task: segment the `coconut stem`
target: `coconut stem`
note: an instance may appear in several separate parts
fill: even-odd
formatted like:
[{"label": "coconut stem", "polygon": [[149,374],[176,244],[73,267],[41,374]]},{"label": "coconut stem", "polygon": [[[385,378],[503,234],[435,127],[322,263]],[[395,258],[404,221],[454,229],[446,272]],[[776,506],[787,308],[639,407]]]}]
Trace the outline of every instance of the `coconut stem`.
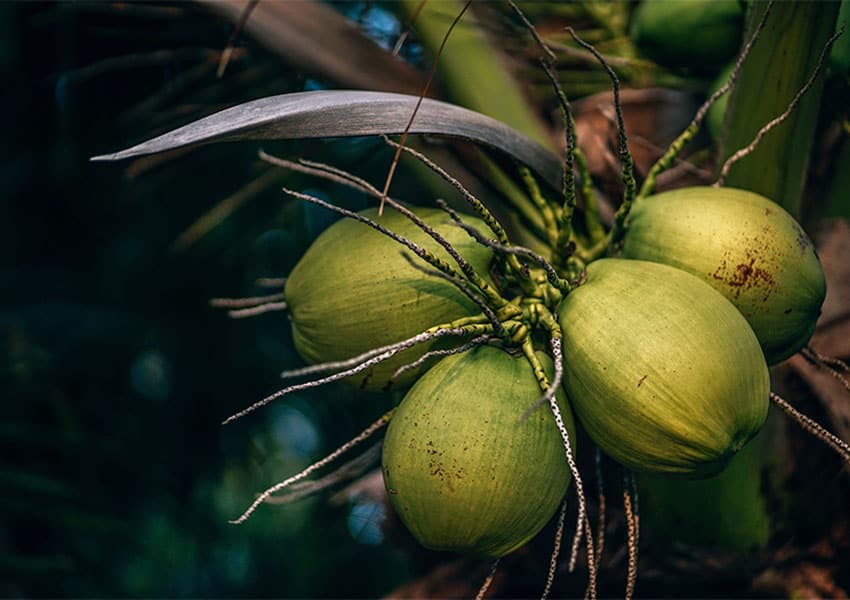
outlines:
[{"label": "coconut stem", "polygon": [[803,86],[797,93],[783,112],[778,116],[767,123],[759,130],[751,143],[745,147],[738,150],[729,157],[723,164],[718,179],[712,186],[720,188],[724,185],[730,169],[737,162],[753,152],[766,134],[787,119],[816,80],[821,71],[827,55],[836,39],[844,33],[844,25],[831,37],[827,41],[818,59],[817,65],[809,78]]},{"label": "coconut stem", "polygon": [[523,165],[518,165],[518,170],[524,184],[535,207],[542,217],[547,240],[551,247],[557,247],[558,231],[557,219],[552,207],[544,196],[534,176],[529,168]]},{"label": "coconut stem", "polygon": [[665,153],[651,167],[637,197],[638,201],[651,195],[654,191],[658,176],[672,165],[685,145],[691,141],[698,132],[702,122],[711,106],[730,90],[736,81],[742,66],[749,54],[754,43],[758,39],[773,5],[773,0],[770,0],[753,34],[742,49],[726,83],[709,97],[698,110],[694,118],[686,128],[670,145]]},{"label": "coconut stem", "polygon": [[251,505],[236,519],[228,521],[232,524],[242,524],[250,517],[257,507],[277,492],[306,477],[317,470],[329,464],[345,452],[372,436],[375,432],[386,426],[396,409],[392,409],[356,436],[325,457],[309,466],[297,474],[269,488],[259,495]]},{"label": "coconut stem", "polygon": [[574,154],[576,146],[575,125],[569,102],[550,63],[541,58],[540,63],[542,68],[549,79],[558,100],[564,125],[566,141],[562,191],[564,202],[561,214],[559,234],[555,248],[556,254],[560,259],[561,264],[565,264],[568,257],[564,254],[564,250],[574,238],[572,219],[576,204],[576,193],[574,169]]},{"label": "coconut stem", "polygon": [[557,569],[558,560],[561,548],[565,523],[567,501],[565,497],[561,504],[559,512],[553,546],[546,583],[543,591],[541,595],[541,600],[545,600],[549,597],[554,581]]},{"label": "coconut stem", "polygon": [[[465,335],[470,333],[470,328],[450,328],[424,332],[388,347],[383,352],[364,361],[350,369],[336,373],[320,379],[289,386],[254,403],[247,408],[232,415],[223,421],[221,425],[225,425],[279,398],[291,393],[319,386],[357,374],[388,359],[402,351],[423,342],[449,335]],[[482,325],[487,330],[491,329],[489,325]]]},{"label": "coconut stem", "polygon": [[850,447],[847,443],[828,431],[818,423],[809,417],[796,410],[786,401],[777,394],[770,392],[770,400],[779,407],[805,430],[819,439],[836,452],[846,464],[850,465]]},{"label": "coconut stem", "polygon": [[611,243],[618,243],[625,231],[625,223],[635,196],[636,185],[635,181],[633,160],[629,151],[627,138],[619,93],[619,81],[615,72],[601,54],[597,51],[595,47],[581,39],[572,27],[568,27],[567,30],[576,42],[595,56],[611,80],[618,131],[618,148],[621,165],[621,173],[625,189],[622,203],[615,214],[615,218],[613,227],[610,233]]},{"label": "coconut stem", "polygon": [[566,268],[569,257],[567,250],[571,241],[575,241],[572,220],[576,204],[576,191],[574,169],[574,160],[577,149],[575,131],[575,125],[569,102],[565,94],[553,66],[557,63],[557,57],[541,37],[534,26],[515,3],[510,0],[509,5],[519,17],[544,55],[539,60],[541,67],[549,80],[558,100],[564,125],[565,143],[565,150],[562,193],[564,198],[564,204],[561,212],[557,238],[554,244],[554,251],[557,264]]},{"label": "coconut stem", "polygon": [[500,559],[496,559],[491,565],[489,572],[478,591],[475,597],[475,600],[483,600],[494,578]]},{"label": "coconut stem", "polygon": [[595,191],[585,155],[577,145],[574,151],[575,160],[581,184],[582,196],[584,200],[584,206],[585,226],[591,242],[594,244],[605,237],[605,232],[600,215],[598,199]]},{"label": "coconut stem", "polygon": [[474,228],[463,222],[456,211],[452,210],[443,200],[437,199],[438,203],[450,216],[457,225],[462,228],[474,239],[478,242],[498,252],[505,254],[523,256],[532,260],[542,267],[546,273],[548,281],[559,290],[566,293],[573,289],[576,284],[560,277],[552,265],[546,259],[527,248],[519,246],[508,246],[493,240],[489,240]]}]

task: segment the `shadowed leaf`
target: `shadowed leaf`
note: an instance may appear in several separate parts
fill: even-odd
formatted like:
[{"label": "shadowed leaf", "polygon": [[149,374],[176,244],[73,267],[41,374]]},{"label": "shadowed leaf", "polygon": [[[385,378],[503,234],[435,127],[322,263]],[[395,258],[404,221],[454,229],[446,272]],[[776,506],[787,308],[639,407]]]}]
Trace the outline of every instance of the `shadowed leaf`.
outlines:
[{"label": "shadowed leaf", "polygon": [[[119,152],[92,157],[92,161],[109,161],[157,153],[183,147],[222,141],[343,137],[402,133],[408,122],[417,101],[417,96],[367,91],[317,91],[286,94],[258,99],[229,108]],[[472,141],[499,150],[531,168],[555,189],[559,189],[562,170],[559,158],[534,141],[497,120],[458,106],[425,98],[410,129],[411,133],[440,135]]]}]

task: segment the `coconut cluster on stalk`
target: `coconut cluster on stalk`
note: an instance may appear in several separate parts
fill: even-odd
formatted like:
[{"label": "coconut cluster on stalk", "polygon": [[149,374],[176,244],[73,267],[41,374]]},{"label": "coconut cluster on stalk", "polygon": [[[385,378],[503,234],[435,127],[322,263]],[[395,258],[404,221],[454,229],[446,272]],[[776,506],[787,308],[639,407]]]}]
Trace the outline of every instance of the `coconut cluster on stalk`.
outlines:
[{"label": "coconut cluster on stalk", "polygon": [[[771,399],[792,415],[797,412],[769,390],[768,366],[806,347],[825,295],[823,274],[812,245],[797,223],[770,200],[743,190],[700,187],[653,195],[654,180],[696,131],[714,95],[637,191],[620,110],[616,76],[604,62],[613,82],[626,194],[609,228],[601,222],[573,130],[569,102],[556,87],[565,118],[567,145],[563,201],[545,197],[529,175],[525,181],[546,231],[550,254],[544,257],[514,243],[487,207],[424,155],[404,149],[459,188],[471,214],[460,215],[441,201],[438,208],[415,207],[387,197],[362,179],[329,167],[275,160],[278,164],[334,179],[388,203],[384,211],[372,209],[356,213],[294,190],[287,193],[345,216],[316,240],[288,278],[282,297],[289,309],[296,349],[310,366],[283,374],[287,378],[304,378],[230,417],[225,423],[292,392],[340,380],[368,389],[409,389],[400,404],[331,455],[263,493],[235,522],[243,522],[263,501],[326,465],[387,425],[381,465],[388,497],[408,529],[426,547],[497,559],[525,544],[563,507],[570,488],[575,490],[577,517],[570,562],[573,568],[582,539],[586,544],[590,596],[595,596],[596,553],[575,456],[576,426],[581,427],[597,447],[628,470],[691,478],[714,476],[762,428]],[[799,422],[850,461],[850,447],[804,416]],[[637,520],[629,517],[629,563],[636,565]],[[576,211],[576,170],[582,184],[584,211]],[[627,514],[637,505],[626,493]],[[557,563],[559,540],[551,562]]]}]

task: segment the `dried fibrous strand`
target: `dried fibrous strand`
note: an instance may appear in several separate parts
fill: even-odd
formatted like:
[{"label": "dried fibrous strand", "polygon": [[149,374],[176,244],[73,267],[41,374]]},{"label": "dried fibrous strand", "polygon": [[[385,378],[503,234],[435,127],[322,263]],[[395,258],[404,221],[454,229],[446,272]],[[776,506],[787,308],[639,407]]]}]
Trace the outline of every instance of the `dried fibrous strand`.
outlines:
[{"label": "dried fibrous strand", "polygon": [[208,302],[212,307],[221,308],[239,308],[254,307],[272,302],[285,300],[284,295],[281,291],[280,293],[269,294],[260,296],[233,298],[213,298]]},{"label": "dried fibrous strand", "polygon": [[596,563],[601,566],[601,562],[605,544],[606,522],[606,500],[602,470],[602,452],[597,446],[594,450],[594,458],[596,482],[597,482],[598,502],[597,532],[596,537]]},{"label": "dried fibrous strand", "polygon": [[236,43],[243,29],[259,0],[249,0],[242,12],[238,22],[234,28],[228,41],[221,55],[216,74],[216,77],[220,79],[224,74],[235,48]]},{"label": "dried fibrous strand", "polygon": [[378,442],[360,455],[342,465],[329,474],[314,481],[300,481],[291,485],[285,494],[271,496],[265,500],[270,504],[288,504],[316,494],[326,489],[343,482],[348,481],[362,475],[365,471],[379,460],[382,443]]},{"label": "dried fibrous strand", "polygon": [[483,344],[493,341],[497,341],[500,338],[486,334],[477,337],[459,346],[453,348],[433,350],[427,352],[414,361],[399,367],[395,370],[387,384],[386,388],[389,389],[398,378],[408,371],[418,368],[432,358],[449,356],[462,353]]},{"label": "dried fibrous strand", "polygon": [[[400,343],[406,343],[410,338],[401,342],[397,342],[369,350],[351,358],[338,361],[331,361],[284,371],[280,375],[281,379],[288,379],[352,368],[367,360],[390,350]],[[483,319],[476,317],[469,317],[455,321],[444,326],[439,325],[429,330],[448,329],[483,324]],[[415,337],[422,335],[418,333]]]},{"label": "dried fibrous strand", "polygon": [[531,260],[543,269],[547,276],[549,283],[562,292],[569,292],[578,282],[572,282],[560,277],[552,265],[543,257],[528,248],[520,246],[507,246],[486,238],[473,228],[459,219],[454,211],[441,204],[451,214],[457,225],[465,230],[473,239],[497,252],[510,255],[522,256]]},{"label": "dried fibrous strand", "polygon": [[568,571],[574,572],[582,536],[586,538],[588,549],[588,569],[591,574],[595,574],[595,557],[593,549],[592,532],[585,527],[587,520],[586,504],[582,479],[575,460],[570,435],[564,423],[562,414],[557,403],[556,392],[560,388],[563,377],[563,356],[560,337],[552,335],[550,339],[550,349],[554,364],[554,375],[552,381],[542,396],[549,405],[563,442],[566,459],[574,481],[578,504],[576,529],[572,545]]},{"label": "dried fibrous strand", "polygon": [[552,552],[550,558],[549,568],[546,583],[544,589],[541,595],[541,600],[546,600],[549,596],[555,579],[562,542],[565,522],[567,504],[566,497],[561,504],[558,516]]},{"label": "dried fibrous strand", "polygon": [[[485,205],[458,180],[422,153],[409,147],[404,147],[403,151],[411,155],[442,178],[460,192],[465,201],[472,207],[474,211],[487,225],[500,241],[507,243],[508,239],[507,233],[502,226]],[[386,136],[382,136],[385,142],[392,147],[398,147],[401,145]]]},{"label": "dried fibrous strand", "polygon": [[[343,170],[321,163],[303,160],[298,163],[271,156],[261,152],[261,158],[273,164],[301,172],[316,175],[331,181],[352,187],[377,198],[381,197],[380,192],[367,181]],[[468,277],[474,276],[472,268],[464,258],[438,232],[428,225],[412,211],[394,199],[387,197],[385,201],[412,221],[421,229],[444,248]]]},{"label": "dried fibrous strand", "polygon": [[809,347],[805,347],[799,352],[806,361],[824,371],[841,383],[844,388],[850,391],[850,382],[844,374],[850,372],[850,367],[845,363],[838,359],[825,356],[818,353]]},{"label": "dried fibrous strand", "polygon": [[259,505],[267,501],[270,497],[331,463],[344,453],[370,437],[376,432],[388,424],[394,410],[384,415],[365,429],[359,434],[320,460],[312,464],[300,472],[273,486],[262,492],[248,508],[236,519],[228,521],[232,524],[242,524],[249,518]]},{"label": "dried fibrous strand", "polygon": [[614,231],[612,241],[616,243],[623,227],[624,222],[635,196],[635,182],[633,161],[628,148],[628,143],[619,92],[619,81],[615,72],[594,46],[581,39],[572,27],[568,27],[567,30],[576,42],[594,55],[607,73],[611,81],[614,100],[614,105],[618,127],[618,150],[622,167],[621,171],[625,189],[622,203],[615,216]]},{"label": "dried fibrous strand", "polygon": [[365,224],[389,237],[409,249],[415,254],[439,270],[456,277],[461,275],[445,261],[437,257],[417,244],[401,236],[381,225],[375,221],[358,213],[335,205],[310,195],[286,188],[283,188],[284,193],[320,206],[337,213]]},{"label": "dried fibrous strand", "polygon": [[490,569],[487,576],[483,582],[476,595],[474,600],[483,600],[486,596],[486,594],[493,581],[497,569],[500,561],[500,559],[496,559],[491,565]]},{"label": "dried fibrous strand", "polygon": [[828,431],[822,426],[814,420],[798,411],[776,393],[770,392],[770,400],[779,407],[805,430],[815,436],[832,449],[841,457],[844,462],[850,465],[850,445],[846,442]]},{"label": "dried fibrous strand", "polygon": [[429,340],[448,335],[465,335],[468,330],[464,328],[451,328],[422,333],[409,339],[387,347],[385,351],[362,362],[354,367],[328,376],[323,378],[286,387],[256,402],[247,408],[232,415],[221,423],[225,425],[250,413],[263,406],[279,398],[292,393],[320,386],[355,375],[376,365],[388,359],[406,349]]},{"label": "dried fibrous strand", "polygon": [[627,541],[628,557],[627,578],[625,594],[626,600],[633,598],[637,578],[638,564],[638,526],[637,503],[637,493],[633,471],[624,469],[623,476],[623,498],[627,529]]},{"label": "dried fibrous strand", "polygon": [[283,302],[270,302],[251,307],[239,309],[229,310],[227,314],[231,318],[235,319],[248,318],[272,312],[286,311],[288,307],[288,303],[281,301]]},{"label": "dried fibrous strand", "polygon": [[403,148],[413,122],[424,98],[428,93],[432,82],[444,47],[455,27],[459,22],[471,4],[473,0],[468,0],[448,28],[435,55],[434,60],[431,66],[428,77],[414,109],[402,135],[397,149],[389,169],[380,201],[379,214],[382,214],[383,209],[396,168],[399,161],[401,152]]}]

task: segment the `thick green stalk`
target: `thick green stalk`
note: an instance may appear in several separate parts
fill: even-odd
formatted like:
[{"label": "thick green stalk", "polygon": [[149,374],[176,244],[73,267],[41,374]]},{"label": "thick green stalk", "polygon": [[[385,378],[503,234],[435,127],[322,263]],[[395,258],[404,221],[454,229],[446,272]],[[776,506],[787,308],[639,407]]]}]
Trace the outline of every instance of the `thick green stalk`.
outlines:
[{"label": "thick green stalk", "polygon": [[[505,64],[498,46],[492,44],[476,21],[474,13],[468,12],[453,31],[442,52],[437,68],[445,95],[454,102],[502,121],[549,148],[554,149],[553,142],[546,132],[533,107],[522,94],[519,85]],[[433,55],[442,42],[449,25],[461,10],[464,3],[458,0],[428,0],[416,18],[414,28],[423,44]],[[403,0],[402,6],[407,15],[412,16],[422,0]]]},{"label": "thick green stalk", "polygon": [[[814,70],[821,50],[834,30],[839,7],[838,1],[822,2],[776,2],[761,36],[744,66],[730,101],[726,119],[726,138],[722,142],[721,156],[725,159],[751,142],[760,128],[783,112]],[[822,76],[786,121],[767,134],[754,152],[733,165],[725,185],[751,190],[774,200],[799,219],[801,201],[823,88]],[[765,9],[766,3],[760,0],[752,3],[748,18],[748,36]]]}]

